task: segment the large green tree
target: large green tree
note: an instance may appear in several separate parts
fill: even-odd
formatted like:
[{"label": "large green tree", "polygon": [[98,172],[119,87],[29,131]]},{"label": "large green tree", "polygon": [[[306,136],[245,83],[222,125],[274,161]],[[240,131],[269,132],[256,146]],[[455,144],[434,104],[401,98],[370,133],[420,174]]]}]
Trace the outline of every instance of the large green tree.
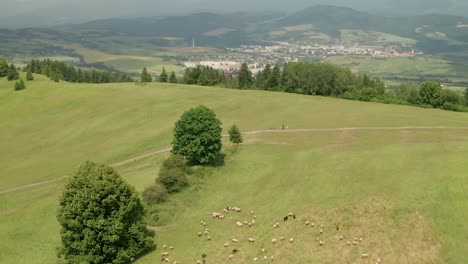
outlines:
[{"label": "large green tree", "polygon": [[169,78],[168,82],[171,83],[178,83],[178,82],[175,72],[172,71],[169,77]]},{"label": "large green tree", "polygon": [[7,76],[9,71],[9,67],[6,60],[4,59],[6,58],[0,57],[0,78],[5,77]]},{"label": "large green tree", "polygon": [[468,88],[466,88],[464,92],[464,105],[467,106],[468,106]]},{"label": "large green tree", "polygon": [[15,91],[17,91],[25,89],[26,87],[24,82],[23,79],[21,79],[15,83],[15,88],[14,86]]},{"label": "large green tree", "polygon": [[239,73],[238,80],[238,84],[239,88],[248,88],[252,85],[253,81],[252,73],[249,69],[247,64],[245,63],[244,62],[241,66]]},{"label": "large green tree", "polygon": [[167,83],[168,81],[168,76],[164,67],[163,68],[161,75],[160,73],[159,81],[163,83]]},{"label": "large green tree", "polygon": [[30,70],[28,68],[26,75],[26,79],[27,81],[31,81],[35,79],[34,78]]},{"label": "large green tree", "polygon": [[148,82],[152,82],[152,77],[148,72],[146,67],[144,67],[141,74],[141,82],[143,83]]},{"label": "large green tree", "polygon": [[280,83],[281,76],[281,72],[279,66],[277,65],[275,65],[270,74],[269,78],[267,82],[266,87],[269,90],[274,90],[279,87]]},{"label": "large green tree", "polygon": [[11,64],[8,70],[7,79],[10,81],[14,80],[18,80],[19,78],[19,74],[16,67],[12,64]]},{"label": "large green tree", "polygon": [[184,156],[190,164],[208,164],[213,163],[220,153],[222,145],[222,134],[221,121],[217,118],[215,113],[210,109],[204,106],[199,106],[185,112],[177,122],[174,131],[174,138],[172,142],[172,153]]},{"label": "large green tree", "polygon": [[154,246],[152,235],[146,229],[143,220],[145,211],[138,195],[134,188],[125,182],[113,168],[105,165],[88,162],[84,162],[67,182],[59,203],[59,208],[57,218],[61,226],[61,235],[62,245],[59,251],[59,255],[64,258],[67,263],[89,263],[94,264],[115,263],[120,264],[132,262],[137,257]]},{"label": "large green tree", "polygon": [[435,108],[442,106],[444,103],[444,97],[443,90],[440,83],[432,81],[427,81],[422,84],[419,92],[422,103],[425,104],[433,106]]}]

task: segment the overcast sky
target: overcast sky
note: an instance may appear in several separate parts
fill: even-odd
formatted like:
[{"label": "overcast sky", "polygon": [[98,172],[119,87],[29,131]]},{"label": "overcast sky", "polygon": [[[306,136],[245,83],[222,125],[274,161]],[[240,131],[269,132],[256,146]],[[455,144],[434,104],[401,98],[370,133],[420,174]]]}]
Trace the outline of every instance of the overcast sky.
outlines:
[{"label": "overcast sky", "polygon": [[318,4],[332,4],[352,7],[359,10],[375,12],[408,13],[426,13],[431,12],[464,14],[468,12],[468,0],[286,0],[169,0],[52,0],[0,0],[2,11],[0,15],[0,22],[11,16],[28,16],[26,23],[41,23],[48,22],[54,24],[62,22],[79,22],[102,18],[119,17],[130,17],[173,14],[179,14],[203,11],[231,12],[240,11],[294,11]]}]

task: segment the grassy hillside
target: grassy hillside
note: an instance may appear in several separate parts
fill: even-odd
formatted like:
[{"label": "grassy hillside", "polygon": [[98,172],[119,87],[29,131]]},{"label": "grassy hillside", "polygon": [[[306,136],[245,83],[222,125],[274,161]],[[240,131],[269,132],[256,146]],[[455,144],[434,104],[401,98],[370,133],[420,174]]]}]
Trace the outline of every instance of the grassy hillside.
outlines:
[{"label": "grassy hillside", "polygon": [[[192,264],[204,252],[208,254],[209,263],[224,263],[232,248],[223,248],[224,241],[236,237],[242,241],[235,246],[241,251],[235,257],[235,263],[250,263],[254,257],[274,256],[278,263],[311,263],[360,262],[361,253],[370,254],[369,264],[380,256],[384,263],[459,263],[468,257],[465,220],[468,216],[466,173],[468,166],[464,158],[468,153],[468,129],[424,129],[414,130],[401,128],[394,130],[356,130],[254,134],[246,135],[246,144],[236,152],[226,147],[226,163],[224,167],[210,169],[202,180],[204,185],[192,188],[174,197],[160,208],[160,225],[157,229],[157,243],[176,247],[170,259]],[[402,106],[375,104],[301,95],[190,86],[151,84],[143,86],[132,84],[116,84],[102,85],[53,83],[37,75],[35,81],[26,83],[28,89],[13,93],[13,83],[0,79],[0,150],[3,154],[1,161],[0,190],[67,175],[86,159],[110,164],[166,147],[170,144],[172,126],[183,111],[193,106],[203,104],[214,109],[223,122],[224,130],[235,122],[243,131],[276,128],[286,123],[290,129],[305,128],[436,126],[468,127],[467,114]],[[58,225],[55,219],[57,200],[63,181],[0,195],[0,249],[0,263],[54,263],[56,258],[55,249],[59,244]],[[121,175],[140,191],[153,182],[165,153],[117,168]],[[212,221],[207,212],[220,211],[228,205],[241,207],[244,211],[222,221]],[[323,246],[317,245],[318,228],[304,227],[305,220],[324,225]],[[251,228],[238,229],[233,223],[251,219],[250,210],[255,210],[256,224]],[[212,241],[196,237],[197,232],[203,231],[200,220],[206,221],[211,231]],[[145,264],[159,261],[159,249],[138,261]],[[282,242],[272,247],[270,240],[281,236],[294,237],[295,243]],[[345,240],[364,237],[359,246],[346,247]],[[281,218],[290,211],[297,213],[297,219],[283,223]],[[335,225],[339,225],[344,241],[338,240]],[[250,245],[245,240],[249,236],[256,237],[256,242]],[[275,230],[271,225],[280,221],[281,227]]]}]

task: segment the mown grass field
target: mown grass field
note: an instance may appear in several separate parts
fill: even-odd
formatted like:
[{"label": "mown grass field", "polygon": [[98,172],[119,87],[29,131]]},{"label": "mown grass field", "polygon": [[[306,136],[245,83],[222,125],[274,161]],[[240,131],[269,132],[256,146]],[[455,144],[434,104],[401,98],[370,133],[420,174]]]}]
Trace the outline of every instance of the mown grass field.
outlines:
[{"label": "mown grass field", "polygon": [[[175,196],[160,208],[161,226],[157,227],[157,243],[175,246],[171,259],[184,263],[194,263],[204,251],[210,263],[225,263],[232,247],[223,248],[224,241],[235,237],[241,240],[233,263],[251,263],[254,257],[274,256],[276,263],[374,263],[378,256],[385,263],[461,263],[468,258],[467,218],[468,168],[468,129],[424,129],[414,130],[401,128],[394,130],[333,131],[254,134],[245,136],[246,143],[235,152],[226,144],[226,166],[212,169],[201,179],[204,183]],[[0,160],[0,191],[69,174],[86,159],[110,164],[166,147],[170,144],[173,125],[184,110],[200,104],[213,108],[223,122],[224,131],[235,122],[243,131],[277,128],[286,123],[290,129],[302,128],[438,126],[468,127],[467,114],[420,108],[357,102],[318,97],[256,91],[244,91],[191,86],[151,84],[143,86],[132,84],[79,84],[53,83],[37,75],[35,81],[26,83],[28,89],[13,93],[13,83],[0,79],[0,151],[4,154]],[[56,263],[56,248],[60,242],[55,215],[63,181],[0,195],[0,263]],[[123,177],[140,191],[153,182],[166,153],[116,168]],[[228,205],[242,207],[241,214],[230,213],[224,221],[213,221],[207,212],[220,211]],[[316,241],[318,229],[304,226],[305,219],[325,226],[322,238],[325,244],[321,248]],[[334,225],[339,225],[341,234],[347,239],[364,237],[359,246],[348,247],[339,239]],[[251,229],[234,227],[236,221],[251,221],[250,209],[255,211],[256,223]],[[199,220],[206,221],[211,231],[212,241],[197,237],[196,233],[203,230]],[[141,259],[137,263],[159,263],[160,248]],[[282,242],[272,246],[270,240],[281,236],[294,237],[294,243]],[[281,218],[290,211],[297,213],[297,220],[282,223]],[[361,253],[371,254],[369,260],[360,260]],[[251,235],[257,242],[250,244],[245,241]],[[280,221],[281,227],[275,230],[271,225]]]}]

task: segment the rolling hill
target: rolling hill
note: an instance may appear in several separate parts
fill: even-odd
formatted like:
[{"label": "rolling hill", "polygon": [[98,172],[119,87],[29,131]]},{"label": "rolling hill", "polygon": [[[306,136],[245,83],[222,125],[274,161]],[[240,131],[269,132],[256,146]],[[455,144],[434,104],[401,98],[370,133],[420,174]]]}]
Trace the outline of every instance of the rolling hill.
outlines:
[{"label": "rolling hill", "polygon": [[[245,133],[245,143],[235,152],[226,141],[224,152],[227,156],[223,167],[205,168],[199,184],[175,196],[158,208],[159,218],[156,228],[159,249],[139,259],[136,263],[153,263],[158,260],[164,244],[174,246],[170,259],[182,263],[193,263],[205,252],[209,262],[225,263],[233,248],[239,249],[232,263],[251,263],[255,257],[274,256],[276,263],[335,263],[339,262],[374,263],[380,257],[383,263],[460,263],[467,258],[466,221],[468,211],[466,182],[468,139],[468,121],[467,114],[402,106],[358,102],[319,97],[259,91],[247,91],[155,83],[142,86],[131,84],[82,84],[54,83],[36,75],[36,81],[27,82],[27,90],[13,93],[12,82],[0,79],[0,151],[7,154],[0,161],[2,169],[0,180],[0,249],[0,263],[56,263],[55,249],[60,242],[55,215],[64,175],[69,175],[84,159],[111,164],[166,148],[170,144],[173,125],[183,111],[200,104],[213,108],[223,123],[224,131],[235,122]],[[166,152],[116,166],[120,174],[139,191],[152,184]],[[242,213],[229,213],[224,221],[213,220],[208,212],[222,211],[227,205],[242,207]],[[212,237],[211,242],[196,235],[204,229],[199,221],[206,221]],[[251,221],[254,214],[257,222],[251,227],[236,228],[235,221]],[[4,192],[16,187],[58,178],[58,180],[10,192]],[[293,211],[298,218],[283,222],[283,216]],[[239,239],[239,243],[226,248],[222,245],[233,238]],[[357,246],[347,246],[346,241],[358,240]],[[281,236],[294,239],[293,243],[280,240]],[[282,124],[288,124],[289,130],[277,130]],[[315,222],[315,227],[304,225],[305,221]],[[320,246],[316,239],[318,235],[325,245]],[[256,239],[254,243],[247,243],[248,236]],[[272,228],[275,222],[281,223],[278,229]],[[362,254],[369,254],[369,259],[361,259]],[[318,232],[322,223],[323,235]],[[273,246],[272,239],[279,240]]]}]

